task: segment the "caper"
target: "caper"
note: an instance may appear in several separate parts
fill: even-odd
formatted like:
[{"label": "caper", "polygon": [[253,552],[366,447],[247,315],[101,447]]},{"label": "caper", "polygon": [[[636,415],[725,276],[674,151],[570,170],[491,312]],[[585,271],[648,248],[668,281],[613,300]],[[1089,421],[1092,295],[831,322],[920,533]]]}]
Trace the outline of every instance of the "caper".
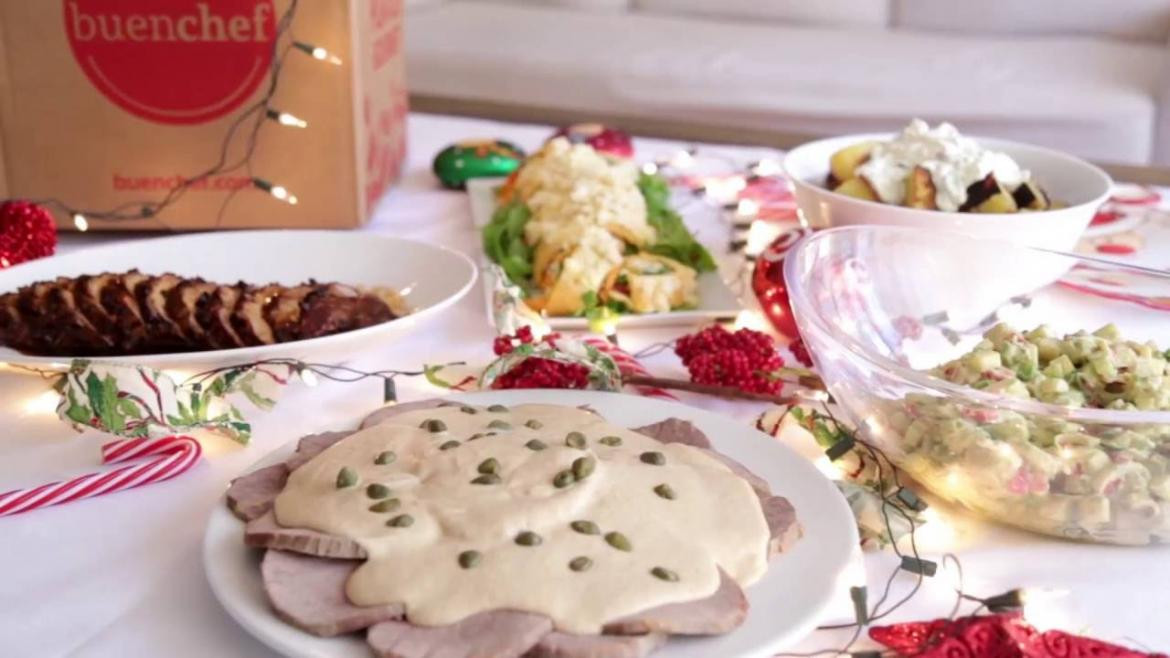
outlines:
[{"label": "caper", "polygon": [[388,450],[378,454],[374,461],[378,465],[386,465],[396,461],[396,453],[392,451]]},{"label": "caper", "polygon": [[657,495],[664,499],[673,500],[676,496],[675,492],[670,485],[664,483],[655,486],[653,490]]},{"label": "caper", "polygon": [[476,414],[477,410],[473,407],[469,406],[461,406],[460,411],[467,414]]},{"label": "caper", "polygon": [[420,424],[420,428],[425,429],[433,433],[443,432],[447,430],[447,426],[442,420],[436,419],[427,419]]},{"label": "caper", "polygon": [[439,449],[442,451],[449,450],[458,447],[460,444],[460,442],[456,440],[449,440],[439,445]]},{"label": "caper", "polygon": [[593,563],[591,559],[585,556],[579,556],[574,558],[570,561],[568,566],[572,571],[579,572],[585,571],[592,567]]},{"label": "caper", "polygon": [[571,467],[572,472],[576,480],[583,480],[594,472],[596,465],[596,460],[592,457],[579,457],[573,461]]},{"label": "caper", "polygon": [[385,485],[378,483],[374,483],[367,486],[366,490],[367,496],[373,499],[380,499],[387,498],[391,493],[390,488]]},{"label": "caper", "polygon": [[603,438],[599,439],[599,443],[611,447],[616,447],[622,445],[622,441],[621,437],[612,435],[602,437]]},{"label": "caper", "polygon": [[469,569],[478,565],[482,559],[482,555],[480,552],[473,550],[468,550],[460,553],[458,557],[458,562],[461,567],[465,569]]},{"label": "caper", "polygon": [[515,543],[524,546],[536,546],[542,544],[542,538],[536,533],[529,531],[521,531],[515,538]]},{"label": "caper", "polygon": [[654,451],[642,452],[639,459],[646,464],[657,465],[665,465],[665,456],[660,452]]},{"label": "caper", "polygon": [[477,470],[479,473],[486,474],[496,474],[500,468],[500,464],[496,458],[492,457],[484,460],[478,465]]},{"label": "caper", "polygon": [[668,582],[677,582],[679,578],[677,573],[662,567],[656,566],[649,572],[655,577]]},{"label": "caper", "polygon": [[358,475],[351,467],[342,467],[339,471],[336,480],[336,484],[337,488],[345,488],[355,486],[358,482]]},{"label": "caper", "polygon": [[486,435],[482,433],[475,433],[468,438],[467,441],[473,441],[478,440],[484,437]]},{"label": "caper", "polygon": [[570,523],[570,527],[575,531],[582,534],[591,535],[596,535],[600,533],[600,529],[596,523],[586,520],[575,520]]},{"label": "caper", "polygon": [[414,522],[414,518],[408,514],[401,514],[390,519],[386,524],[388,526],[401,528],[410,527]]},{"label": "caper", "polygon": [[565,443],[567,446],[579,449],[584,449],[586,444],[586,438],[584,434],[578,431],[573,431],[566,434]]},{"label": "caper", "polygon": [[540,429],[544,426],[541,422],[535,419],[531,419],[525,422],[525,426],[532,429]]},{"label": "caper", "polygon": [[544,450],[547,446],[545,443],[537,439],[532,439],[525,443],[525,446],[530,449],[536,451]]},{"label": "caper", "polygon": [[559,472],[554,476],[553,483],[556,488],[563,488],[571,485],[577,480],[572,470],[564,470]]},{"label": "caper", "polygon": [[498,474],[491,473],[480,475],[470,481],[471,484],[484,485],[493,485],[498,484],[503,481]]},{"label": "caper", "polygon": [[507,422],[502,420],[497,419],[491,421],[488,425],[488,427],[493,429],[508,430],[512,428],[511,424]]},{"label": "caper", "polygon": [[369,507],[369,511],[380,513],[385,513],[395,511],[402,506],[399,498],[387,498],[389,499],[379,501]]},{"label": "caper", "polygon": [[610,532],[605,534],[604,539],[609,545],[619,550],[626,551],[632,551],[632,545],[626,536],[619,532]]},{"label": "caper", "polygon": [[505,412],[509,409],[504,405],[494,404],[487,407],[488,412]]},{"label": "caper", "polygon": [[441,408],[444,407],[458,406],[459,403],[451,401],[441,401],[437,406]]}]

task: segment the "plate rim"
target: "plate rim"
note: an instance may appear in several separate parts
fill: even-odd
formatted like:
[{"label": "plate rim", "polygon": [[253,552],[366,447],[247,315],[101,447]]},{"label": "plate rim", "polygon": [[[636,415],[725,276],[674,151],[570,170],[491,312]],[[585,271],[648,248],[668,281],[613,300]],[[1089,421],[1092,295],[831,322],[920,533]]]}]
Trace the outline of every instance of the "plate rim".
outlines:
[{"label": "plate rim", "polygon": [[[805,616],[748,653],[740,654],[740,658],[766,658],[806,637],[816,626],[836,597],[837,591],[855,563],[860,559],[859,537],[852,511],[833,483],[791,447],[750,425],[742,424],[729,416],[678,402],[621,393],[594,391],[572,391],[570,396],[590,398],[608,398],[603,404],[631,403],[645,406],[647,417],[656,418],[655,407],[670,415],[672,409],[681,411],[680,417],[733,426],[745,436],[755,433],[796,468],[831,494],[823,501],[828,513],[821,518],[836,515],[845,537],[837,555],[828,560],[836,565],[836,573],[826,574],[826,581],[833,585],[820,589],[816,601],[804,601]],[[355,642],[352,634],[330,638],[315,637],[281,621],[264,604],[259,611],[252,609],[248,602],[239,603],[244,585],[220,582],[227,577],[214,558],[225,533],[239,550],[250,551],[242,542],[244,523],[231,514],[220,495],[205,526],[201,552],[205,577],[217,601],[230,617],[261,643],[291,656],[312,656],[335,655],[333,651],[322,653],[305,645],[325,642]],[[553,389],[519,389],[506,391],[481,391],[455,394],[442,397],[474,403],[478,400],[489,402],[496,398],[521,398],[512,403],[553,403],[567,392]],[[298,439],[292,439],[271,450],[239,473],[246,473],[274,462],[293,451]],[[667,652],[672,643],[700,641],[704,638],[673,638],[652,656],[671,657]],[[273,638],[262,626],[274,622],[289,632]],[[818,552],[825,553],[830,547],[817,545]],[[757,583],[746,590],[750,601],[752,589],[761,585]],[[236,591],[229,594],[223,588],[234,585]],[[572,402],[590,404],[590,400],[577,399]],[[258,570],[252,570],[257,578],[249,584],[258,584]],[[813,540],[806,536],[799,540],[807,544]],[[713,436],[714,443],[726,440]]]}]

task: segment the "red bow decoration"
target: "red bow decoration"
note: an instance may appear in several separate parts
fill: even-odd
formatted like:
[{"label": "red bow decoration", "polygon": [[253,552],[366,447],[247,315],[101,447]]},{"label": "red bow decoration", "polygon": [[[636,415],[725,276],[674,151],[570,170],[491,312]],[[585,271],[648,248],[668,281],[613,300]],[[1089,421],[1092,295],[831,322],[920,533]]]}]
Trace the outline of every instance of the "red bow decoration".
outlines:
[{"label": "red bow decoration", "polygon": [[1021,613],[1006,613],[922,622],[912,622],[871,628],[869,634],[872,639],[901,655],[919,658],[1167,658],[1165,654],[1153,654],[1136,651],[1094,639],[1054,630],[1040,632],[1025,621]]}]

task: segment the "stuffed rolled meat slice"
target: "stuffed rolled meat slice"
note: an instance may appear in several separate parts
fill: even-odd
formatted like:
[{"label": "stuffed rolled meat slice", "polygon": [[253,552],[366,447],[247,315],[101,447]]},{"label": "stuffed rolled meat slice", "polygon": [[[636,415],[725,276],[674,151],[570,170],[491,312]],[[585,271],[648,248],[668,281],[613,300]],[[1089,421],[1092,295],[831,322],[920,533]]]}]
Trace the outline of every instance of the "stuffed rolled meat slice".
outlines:
[{"label": "stuffed rolled meat slice", "polygon": [[605,277],[599,296],[603,302],[617,302],[625,305],[628,310],[638,313],[667,312],[675,309],[695,306],[698,301],[695,270],[672,259],[648,253],[639,253],[627,257]]}]

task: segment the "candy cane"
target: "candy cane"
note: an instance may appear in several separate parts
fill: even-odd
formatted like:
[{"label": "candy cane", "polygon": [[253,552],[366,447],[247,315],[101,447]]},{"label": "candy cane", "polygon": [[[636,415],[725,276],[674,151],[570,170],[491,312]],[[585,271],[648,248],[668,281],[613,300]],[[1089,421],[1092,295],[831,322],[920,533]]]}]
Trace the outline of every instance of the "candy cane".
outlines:
[{"label": "candy cane", "polygon": [[64,481],[51,483],[28,489],[15,490],[0,494],[0,517],[128,489],[173,478],[188,470],[201,457],[201,445],[190,436],[171,436],[157,439],[138,438],[113,441],[102,446],[102,464],[126,462],[146,457],[157,457],[142,464],[124,466],[107,472],[92,473]]},{"label": "candy cane", "polygon": [[[623,375],[640,375],[649,376],[649,372],[629,353],[605,340],[593,337],[585,337],[583,341],[612,357]],[[635,389],[642,395],[652,397],[659,397],[668,399],[677,400],[676,396],[664,389],[658,387],[636,386]]]}]

